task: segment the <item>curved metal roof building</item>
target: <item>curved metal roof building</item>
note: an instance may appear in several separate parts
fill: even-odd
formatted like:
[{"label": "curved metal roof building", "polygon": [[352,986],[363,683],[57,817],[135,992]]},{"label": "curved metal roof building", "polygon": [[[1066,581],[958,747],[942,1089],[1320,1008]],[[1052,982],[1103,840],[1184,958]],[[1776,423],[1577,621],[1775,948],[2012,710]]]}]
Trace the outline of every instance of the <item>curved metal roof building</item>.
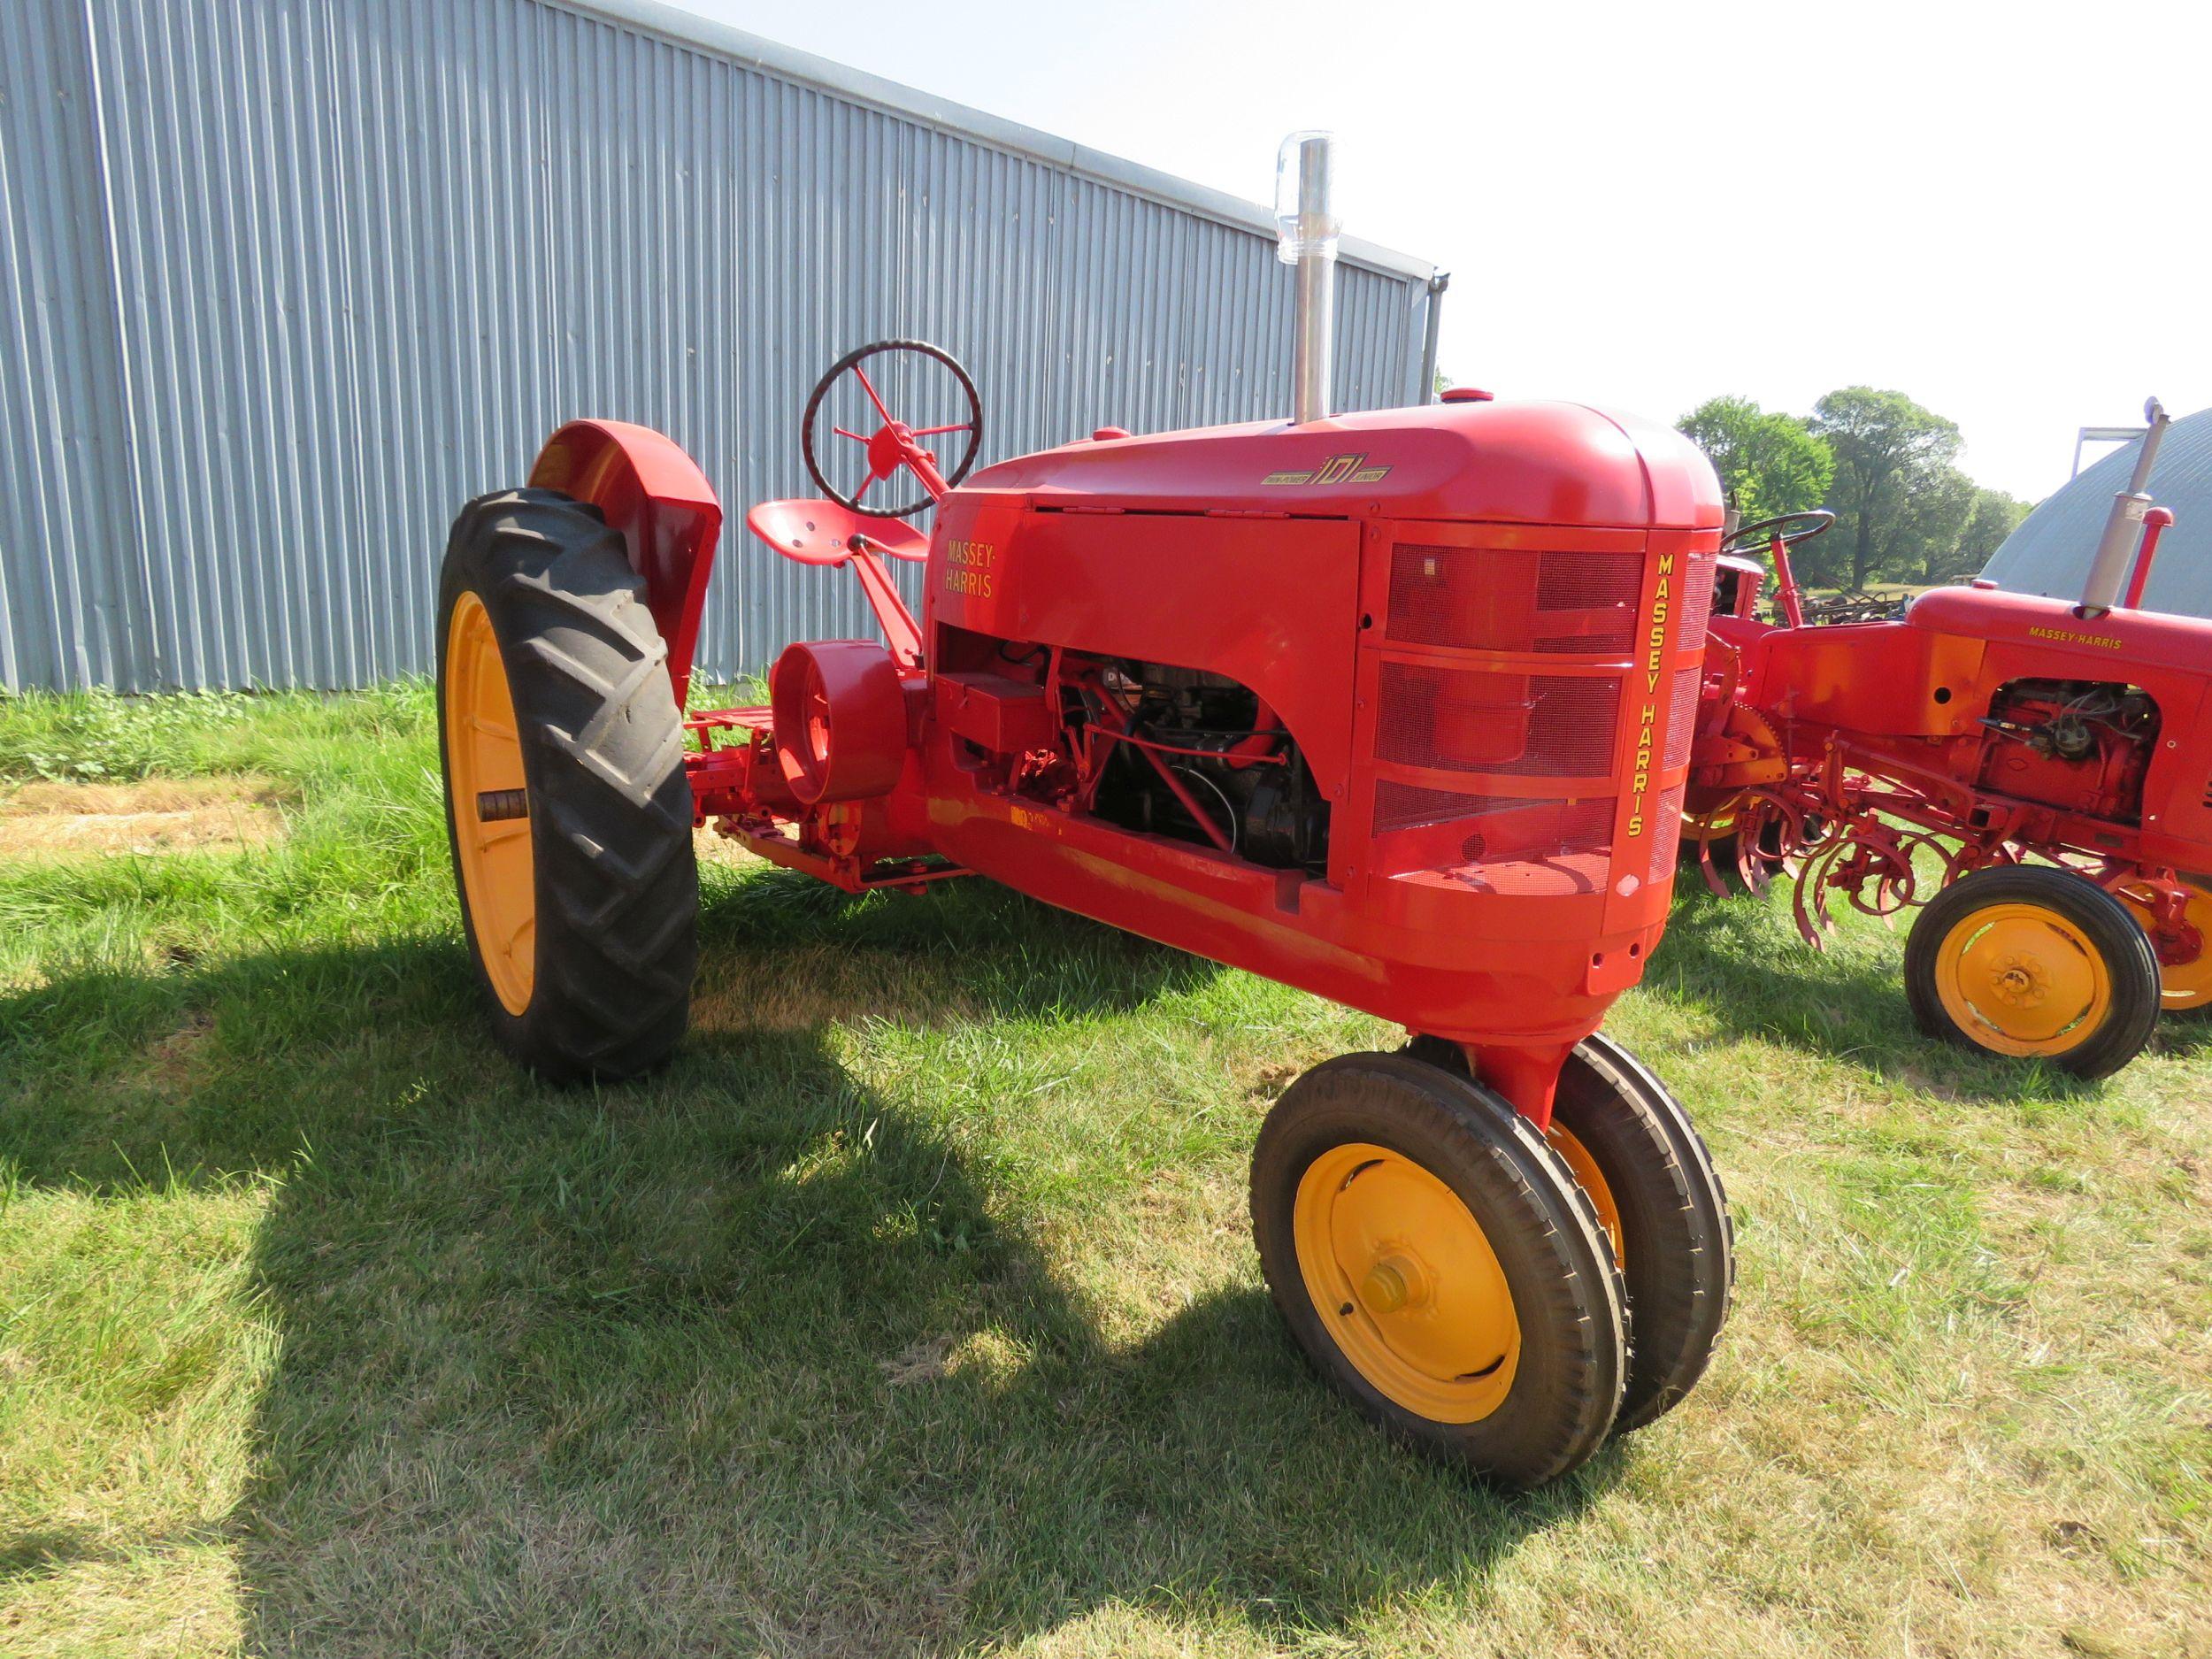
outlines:
[{"label": "curved metal roof building", "polygon": [[[2139,438],[2107,455],[2042,502],[1993,555],[1983,573],[2008,590],[2062,597],[2079,595],[2116,493],[2126,490],[2139,446]],[[2173,511],[2177,521],[2163,535],[2145,596],[2145,609],[2212,618],[2212,408],[2172,421],[2161,444],[2147,489],[2155,501]]]}]

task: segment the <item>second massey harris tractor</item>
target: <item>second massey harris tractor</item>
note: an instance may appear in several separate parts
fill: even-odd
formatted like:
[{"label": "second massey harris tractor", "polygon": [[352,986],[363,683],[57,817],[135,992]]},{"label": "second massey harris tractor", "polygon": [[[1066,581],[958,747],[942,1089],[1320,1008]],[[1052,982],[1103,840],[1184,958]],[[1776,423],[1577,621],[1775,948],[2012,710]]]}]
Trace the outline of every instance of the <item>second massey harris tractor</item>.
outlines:
[{"label": "second massey harris tractor", "polygon": [[[668,440],[635,426],[580,420],[554,434],[523,488],[473,501],[456,521],[442,576],[439,687],[449,823],[465,932],[498,1039],[549,1078],[623,1079],[665,1058],[683,1033],[695,954],[695,826],[857,895],[983,876],[1056,905],[1311,991],[1404,1025],[1406,1048],[1330,1059],[1286,1090],[1260,1131],[1250,1185],[1260,1262],[1287,1325],[1319,1371],[1395,1435],[1511,1486],[1550,1479],[1679,1401],[1706,1368],[1731,1298],[1732,1233],[1722,1186],[1679,1104],[1648,1069],[1597,1030],[1609,1003],[1638,979],[1665,926],[1722,510],[1711,467],[1674,432],[1572,405],[1474,401],[1327,418],[1302,393],[1301,419],[1135,437],[1116,430],[972,472],[985,415],[968,375],[934,347],[885,342],[841,360],[808,402],[803,449],[819,496],[759,503],[746,522],[772,555],[862,584],[881,637],[794,643],[774,662],[766,706],[691,710],[685,702],[720,510],[700,471]],[[915,618],[890,578],[893,560],[918,565],[926,602]],[[886,395],[897,373],[936,375],[935,388]],[[901,519],[933,506],[927,536]]]},{"label": "second massey harris tractor", "polygon": [[[1685,835],[1716,891],[1728,868],[1755,888],[1775,869],[1794,869],[1799,928],[1816,944],[1837,893],[1865,912],[1886,916],[1932,895],[1912,926],[1904,963],[1909,1001],[1923,1030],[2001,1055],[2034,1058],[2090,1079],[2118,1070],[2145,1046],[2160,1016],[2212,1004],[2212,623],[2138,608],[2166,514],[2143,493],[2166,417],[2154,403],[2135,480],[2116,504],[2113,525],[2081,603],[2004,592],[1985,582],[1924,593],[1896,619],[1807,627],[1791,571],[1790,547],[1826,530],[1831,515],[1808,512],[1745,526],[1729,538],[1710,633]],[[1778,577],[1774,622],[1755,616],[1764,572],[1737,551],[1765,549]]]}]

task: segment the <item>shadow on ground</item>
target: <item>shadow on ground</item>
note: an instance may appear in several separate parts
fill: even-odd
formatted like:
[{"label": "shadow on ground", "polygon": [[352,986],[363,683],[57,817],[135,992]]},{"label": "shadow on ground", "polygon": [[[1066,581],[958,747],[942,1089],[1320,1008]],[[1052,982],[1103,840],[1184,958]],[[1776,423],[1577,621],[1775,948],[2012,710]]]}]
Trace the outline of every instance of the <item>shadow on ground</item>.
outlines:
[{"label": "shadow on ground", "polygon": [[[964,958],[953,1018],[997,1019],[1134,1005],[1213,970],[980,887],[902,910],[830,902],[812,886],[752,882],[710,911],[708,952],[749,951],[749,976],[782,986],[773,1025],[753,1024],[733,995],[662,1077],[605,1093],[542,1090],[485,1049],[457,946],[437,941],[270,954],[142,979],[93,975],[0,999],[0,1056],[40,1074],[41,1121],[12,1126],[7,1148],[31,1183],[119,1185],[163,1167],[200,1181],[235,1170],[286,1170],[257,1240],[257,1290],[281,1349],[259,1402],[252,1479],[231,1518],[252,1649],[279,1653],[953,1652],[1010,1642],[1113,1609],[1242,1621],[1264,1636],[1348,1632],[1381,1601],[1481,1580],[1525,1536],[1576,1512],[1621,1472],[1610,1453],[1552,1491],[1517,1501],[1485,1492],[1389,1448],[1307,1374],[1250,1273],[1201,1294],[1133,1346],[1118,1346],[1052,1266],[988,1140],[879,1096],[841,1065],[823,972],[892,989]],[[0,1563],[34,1564],[68,1541],[0,1539]],[[941,1003],[933,988],[898,999],[923,1020]]]}]

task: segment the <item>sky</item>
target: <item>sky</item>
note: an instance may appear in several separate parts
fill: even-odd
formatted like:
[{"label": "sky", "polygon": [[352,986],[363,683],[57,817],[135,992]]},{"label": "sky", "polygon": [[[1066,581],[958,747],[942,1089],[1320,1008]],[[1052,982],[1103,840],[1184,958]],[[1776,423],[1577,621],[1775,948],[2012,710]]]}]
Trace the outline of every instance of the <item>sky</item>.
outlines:
[{"label": "sky", "polygon": [[805,7],[754,0],[681,0],[685,9],[1254,201],[1271,201],[1276,145],[1290,130],[1326,127],[1339,136],[1337,197],[1347,231],[1448,270],[1439,366],[1455,380],[1507,395],[1585,399],[1670,420],[1722,392],[1801,415],[1827,389],[1862,383],[1903,391],[1963,429],[1962,467],[1979,481],[2033,501],[2066,481],[2078,426],[2136,423],[2147,394],[2178,415],[2212,404],[2212,157],[2200,110],[2212,71],[2212,4],[1853,0],[1710,4],[1404,0],[1388,6],[1143,0],[1083,6],[986,0],[845,0]]}]

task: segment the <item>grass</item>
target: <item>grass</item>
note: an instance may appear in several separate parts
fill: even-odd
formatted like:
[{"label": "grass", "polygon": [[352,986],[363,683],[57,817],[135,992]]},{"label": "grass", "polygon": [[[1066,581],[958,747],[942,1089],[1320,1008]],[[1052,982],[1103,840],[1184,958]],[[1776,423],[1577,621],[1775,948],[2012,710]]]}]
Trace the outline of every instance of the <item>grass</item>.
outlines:
[{"label": "grass", "polygon": [[1332,1053],[1397,1040],[1372,1021],[970,883],[856,903],[785,875],[709,863],[695,1035],[664,1076],[619,1091],[551,1093],[520,1078],[485,1045],[451,916],[426,695],[407,686],[359,696],[0,701],[4,780],[233,776],[281,791],[287,833],[258,848],[0,864],[0,1653],[46,1655],[849,1654],[2212,1655],[2212,1025],[2169,1022],[2152,1053],[2101,1087],[1934,1048],[1909,1034],[1896,980],[1899,941],[1870,923],[1817,956],[1796,944],[1783,906],[1683,896],[1668,941],[1609,1025],[1671,1079],[1706,1130],[1739,1210],[1741,1299],[1712,1374],[1686,1407],[1539,1495],[1504,1499],[1394,1452],[1308,1377],[1264,1299],[1245,1228],[1243,1166],[1261,1115],[1290,1076]]}]

